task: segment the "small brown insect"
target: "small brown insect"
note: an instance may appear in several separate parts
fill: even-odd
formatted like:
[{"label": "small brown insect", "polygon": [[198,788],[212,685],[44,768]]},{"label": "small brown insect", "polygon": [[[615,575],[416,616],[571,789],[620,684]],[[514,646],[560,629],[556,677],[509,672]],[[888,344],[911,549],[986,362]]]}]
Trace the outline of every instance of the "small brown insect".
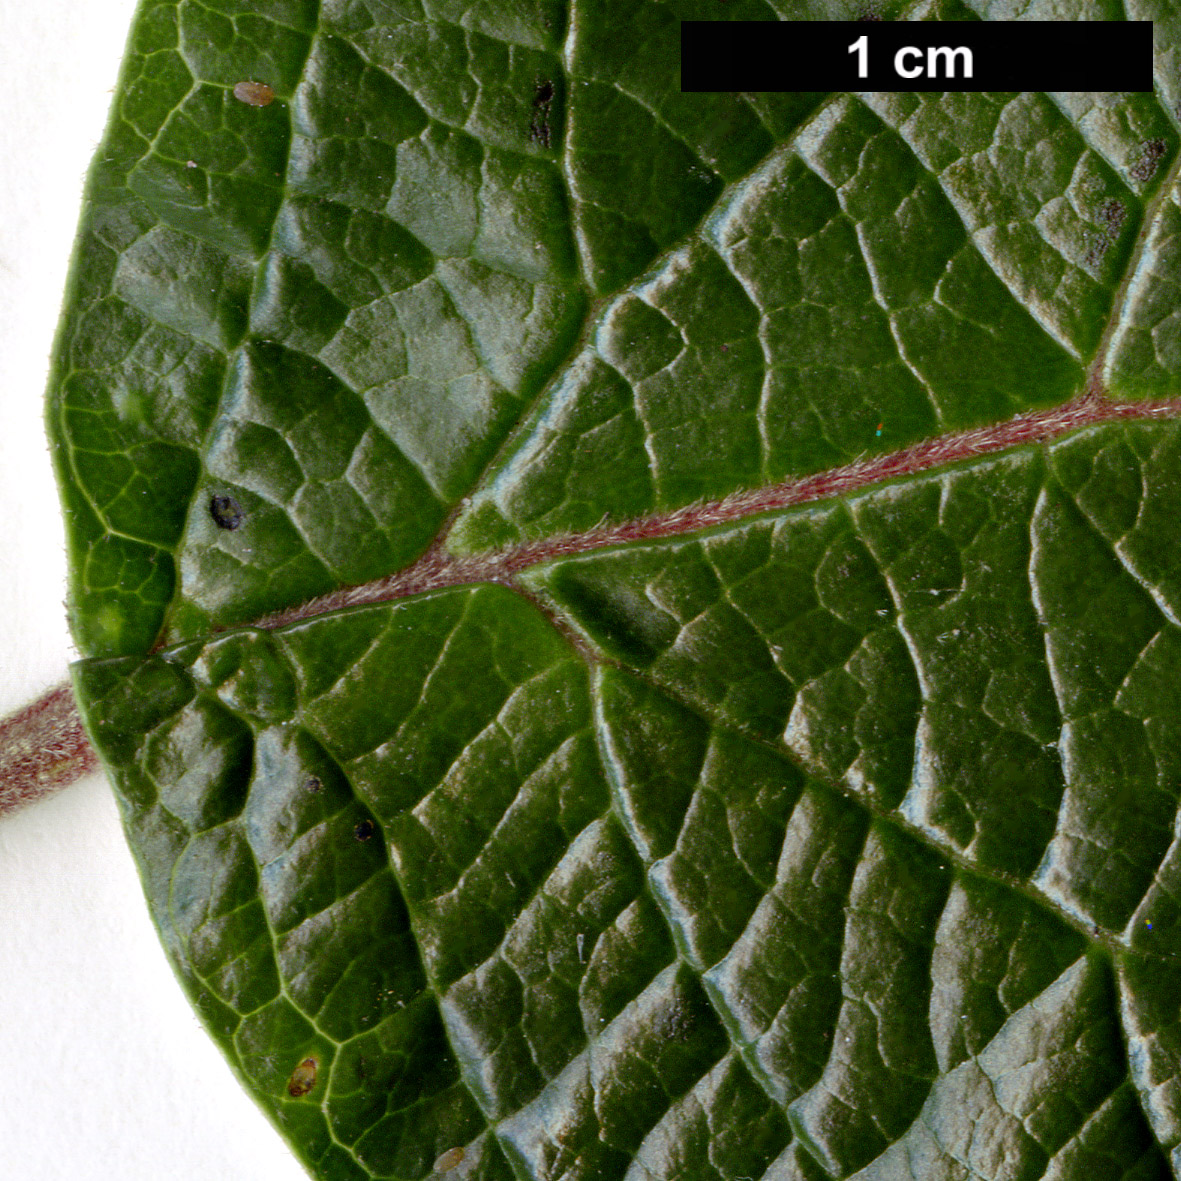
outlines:
[{"label": "small brown insect", "polygon": [[464,1147],[457,1146],[442,1152],[434,1163],[433,1172],[440,1173],[449,1171],[460,1165],[466,1156]]},{"label": "small brown insect", "polygon": [[287,1085],[288,1094],[294,1098],[299,1098],[309,1093],[315,1086],[318,1064],[317,1059],[309,1057],[300,1062],[293,1071]]},{"label": "small brown insect", "polygon": [[375,831],[375,826],[372,820],[366,819],[357,824],[354,829],[354,836],[357,841],[363,842],[369,840],[373,835]]},{"label": "small brown insect", "polygon": [[233,94],[235,98],[242,102],[255,107],[264,107],[269,105],[273,102],[275,95],[272,87],[264,83],[244,80],[236,83],[233,89]]}]

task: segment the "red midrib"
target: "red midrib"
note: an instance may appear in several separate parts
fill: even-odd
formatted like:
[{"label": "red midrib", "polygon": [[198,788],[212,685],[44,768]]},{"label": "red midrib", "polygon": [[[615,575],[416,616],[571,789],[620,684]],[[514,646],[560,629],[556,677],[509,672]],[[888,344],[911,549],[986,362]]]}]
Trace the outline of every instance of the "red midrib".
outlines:
[{"label": "red midrib", "polygon": [[439,539],[417,562],[390,576],[355,587],[343,588],[256,621],[253,626],[272,629],[347,607],[391,601],[451,586],[481,582],[509,582],[519,570],[554,559],[627,544],[676,537],[764,513],[847,494],[871,485],[1002,451],[1015,446],[1046,441],[1087,426],[1120,421],[1147,421],[1181,416],[1181,398],[1120,403],[1110,401],[1094,391],[1050,410],[1021,414],[1005,422],[942,435],[887,454],[846,464],[829,470],[733,494],[719,501],[694,504],[583,532],[558,534],[544,539],[471,556],[449,555]]}]

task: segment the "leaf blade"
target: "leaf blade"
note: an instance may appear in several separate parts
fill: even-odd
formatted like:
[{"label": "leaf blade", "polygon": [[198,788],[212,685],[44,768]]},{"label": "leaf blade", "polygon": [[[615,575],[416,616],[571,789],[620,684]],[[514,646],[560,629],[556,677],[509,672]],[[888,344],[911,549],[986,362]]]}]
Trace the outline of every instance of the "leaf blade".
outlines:
[{"label": "leaf blade", "polygon": [[[72,522],[79,697],[116,783],[153,912],[187,989],[239,1072],[318,1177],[422,1176],[456,1159],[469,1176],[886,1176],[905,1159],[980,1176],[1083,1175],[1095,1159],[1160,1177],[1177,1150],[1169,989],[1175,799],[1171,701],[1175,427],[1107,424],[1034,448],[903,480],[835,502],[729,523],[683,510],[964,428],[999,425],[1017,411],[1064,406],[1050,432],[1117,417],[1108,404],[1072,398],[1101,363],[1120,394],[1171,393],[1168,265],[1176,135],[1163,97],[677,96],[673,18],[636,5],[634,42],[551,9],[418,15],[273,4],[260,16],[230,0],[212,9],[145,8],[125,77],[157,69],[163,97],[131,80],[96,177],[50,404]],[[345,584],[396,578],[431,543],[424,596],[345,611],[334,605],[273,633],[239,626]],[[490,574],[513,587],[442,588],[505,541],[538,543]],[[660,517],[670,537],[615,550],[610,525]],[[255,110],[231,89],[258,74],[276,97]],[[736,1138],[735,1109],[759,1129]]]}]

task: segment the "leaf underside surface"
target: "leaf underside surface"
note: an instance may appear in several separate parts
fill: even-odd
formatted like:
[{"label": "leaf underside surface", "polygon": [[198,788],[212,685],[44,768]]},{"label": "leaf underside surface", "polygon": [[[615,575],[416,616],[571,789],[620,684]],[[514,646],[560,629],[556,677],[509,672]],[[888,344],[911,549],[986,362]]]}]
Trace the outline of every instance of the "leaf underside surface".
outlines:
[{"label": "leaf underside surface", "polygon": [[136,19],[109,132],[94,166],[49,390],[48,419],[68,526],[78,701],[116,789],[152,913],[184,988],[248,1089],[321,1181],[450,1176],[494,1181],[753,1181],[1161,1178],[1181,1176],[1181,401],[1181,193],[1178,181],[1181,10],[1164,0],[852,6],[730,0],[727,19],[1154,20],[1154,94],[680,94],[678,21],[719,16],[707,3],[399,0],[145,0]]}]

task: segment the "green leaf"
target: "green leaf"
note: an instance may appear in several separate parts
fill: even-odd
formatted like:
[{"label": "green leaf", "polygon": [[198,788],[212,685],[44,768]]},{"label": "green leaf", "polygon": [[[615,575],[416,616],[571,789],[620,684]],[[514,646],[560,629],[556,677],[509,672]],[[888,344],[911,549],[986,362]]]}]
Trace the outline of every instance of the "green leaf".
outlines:
[{"label": "green leaf", "polygon": [[[244,1082],[316,1177],[710,1181],[929,1178],[1157,1178],[1181,1174],[1181,697],[1181,326],[1177,15],[1164,5],[1036,4],[1023,17],[1155,20],[1154,94],[680,94],[677,22],[718,14],[704,3],[615,0],[609,5],[147,0],[137,19],[111,128],[94,168],[51,384],[48,415],[68,521],[78,700],[116,788],[153,916],[186,991]],[[869,10],[732,1],[726,18],[1007,20],[1007,6],[947,0]]]}]

